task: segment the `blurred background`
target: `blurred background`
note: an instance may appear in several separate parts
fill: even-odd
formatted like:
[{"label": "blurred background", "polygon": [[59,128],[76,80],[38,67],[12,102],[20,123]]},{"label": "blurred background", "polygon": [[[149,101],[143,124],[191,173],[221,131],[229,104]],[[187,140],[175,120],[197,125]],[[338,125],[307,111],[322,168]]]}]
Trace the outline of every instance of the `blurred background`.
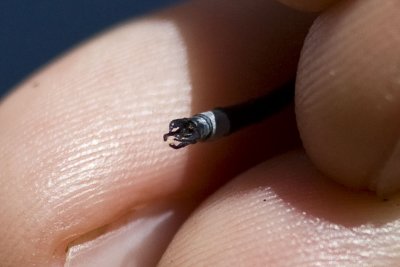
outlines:
[{"label": "blurred background", "polygon": [[105,29],[118,22],[175,4],[181,0],[80,0],[46,0],[34,1],[12,0],[0,0],[0,97],[4,96],[9,90],[35,70],[43,65],[56,56],[96,33]]}]

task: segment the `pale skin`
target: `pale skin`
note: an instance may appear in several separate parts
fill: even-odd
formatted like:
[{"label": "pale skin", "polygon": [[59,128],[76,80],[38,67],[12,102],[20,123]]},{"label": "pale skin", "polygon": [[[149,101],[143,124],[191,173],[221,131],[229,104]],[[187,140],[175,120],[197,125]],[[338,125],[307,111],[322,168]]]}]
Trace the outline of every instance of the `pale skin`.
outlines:
[{"label": "pale skin", "polygon": [[[282,0],[286,7],[272,0],[239,1],[217,0],[188,1],[171,9],[118,26],[68,52],[23,82],[0,105],[0,258],[1,266],[87,266],[242,266],[398,266],[400,259],[400,200],[396,195],[400,182],[399,133],[400,95],[400,3],[396,0],[357,0],[337,1]],[[161,141],[170,120],[219,106],[236,103],[265,93],[293,76],[297,72],[296,105],[258,125],[214,143],[201,144],[177,152]]]}]

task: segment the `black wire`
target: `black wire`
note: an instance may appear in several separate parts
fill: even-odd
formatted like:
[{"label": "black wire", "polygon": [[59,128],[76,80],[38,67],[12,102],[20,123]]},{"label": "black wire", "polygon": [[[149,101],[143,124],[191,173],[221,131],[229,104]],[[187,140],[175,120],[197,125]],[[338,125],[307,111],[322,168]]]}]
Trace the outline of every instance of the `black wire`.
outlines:
[{"label": "black wire", "polygon": [[[164,141],[169,141],[169,146],[175,149],[179,149],[198,142],[216,138],[233,133],[244,127],[257,123],[278,112],[284,108],[292,102],[294,97],[295,85],[295,81],[291,81],[265,95],[247,102],[227,107],[214,109],[210,112],[205,112],[196,115],[190,118],[184,118],[172,120],[169,126],[169,132],[163,135]],[[211,119],[207,113],[213,114]],[[213,118],[215,123],[212,122]]]},{"label": "black wire", "polygon": [[230,121],[230,134],[244,127],[257,123],[278,112],[288,105],[292,102],[294,98],[295,88],[295,81],[293,80],[265,95],[247,102],[231,106],[230,107],[218,108],[217,109],[225,113],[228,117]]}]

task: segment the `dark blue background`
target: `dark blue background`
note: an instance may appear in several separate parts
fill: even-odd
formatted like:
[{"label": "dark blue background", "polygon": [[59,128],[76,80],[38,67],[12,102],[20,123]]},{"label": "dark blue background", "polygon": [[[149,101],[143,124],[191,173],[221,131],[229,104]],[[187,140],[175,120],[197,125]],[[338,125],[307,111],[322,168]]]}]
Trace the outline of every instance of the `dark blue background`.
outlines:
[{"label": "dark blue background", "polygon": [[99,31],[117,22],[178,2],[179,0],[64,0],[42,0],[34,1],[12,0],[0,0],[0,96],[4,95],[7,91],[36,69],[51,59],[72,46]]}]

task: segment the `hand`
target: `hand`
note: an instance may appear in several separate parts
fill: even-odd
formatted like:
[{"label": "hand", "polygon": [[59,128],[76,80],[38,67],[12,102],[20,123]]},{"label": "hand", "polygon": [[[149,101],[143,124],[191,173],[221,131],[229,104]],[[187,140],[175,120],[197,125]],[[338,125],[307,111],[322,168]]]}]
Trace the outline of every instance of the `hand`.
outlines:
[{"label": "hand", "polygon": [[[391,197],[387,201],[361,189],[369,188],[384,196],[399,188],[398,121],[400,94],[400,7],[397,0],[363,0],[329,1],[286,0],[282,2],[301,10],[322,10],[303,45],[304,39],[316,15],[295,10],[271,0],[253,1],[204,0],[191,2],[118,27],[88,42],[54,62],[25,81],[0,105],[0,201],[0,266],[61,266],[67,261],[66,266],[161,266],[397,266],[400,259],[400,227],[399,198]],[[296,119],[292,107],[258,125],[214,143],[199,144],[179,152],[171,149],[161,140],[170,120],[219,106],[237,103],[263,94],[292,77],[297,70]],[[330,178],[357,189],[348,189]],[[299,150],[303,143],[306,152]],[[299,67],[298,56],[302,49]]]}]

